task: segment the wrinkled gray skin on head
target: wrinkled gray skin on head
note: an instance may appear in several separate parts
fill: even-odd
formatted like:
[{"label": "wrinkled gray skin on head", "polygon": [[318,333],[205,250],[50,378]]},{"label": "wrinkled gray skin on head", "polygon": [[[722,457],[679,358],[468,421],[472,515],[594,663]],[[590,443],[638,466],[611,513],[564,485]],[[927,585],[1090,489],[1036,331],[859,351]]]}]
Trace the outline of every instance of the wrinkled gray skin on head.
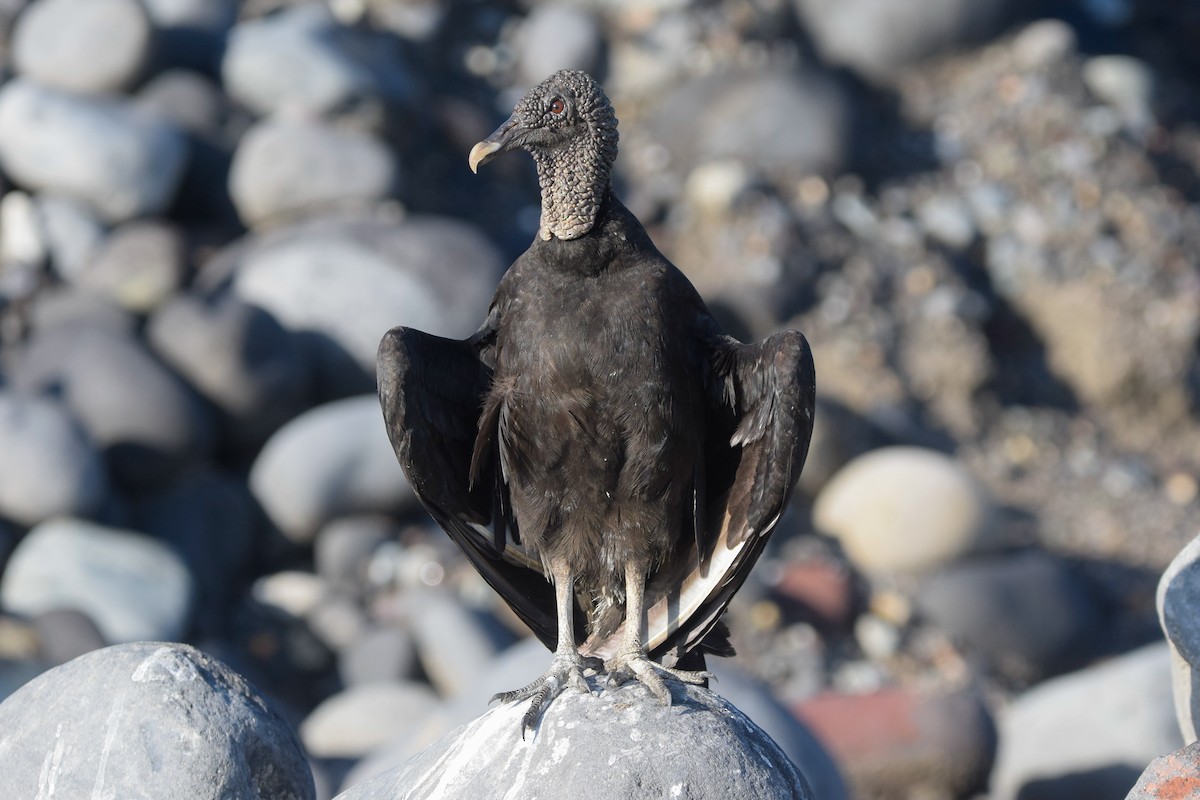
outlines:
[{"label": "wrinkled gray skin on head", "polygon": [[[535,161],[540,183],[542,208],[539,235],[543,240],[579,238],[592,228],[608,187],[618,143],[617,120],[610,101],[599,84],[584,71],[561,70],[529,91],[514,109],[514,116],[527,131],[521,138],[520,146],[530,151]],[[563,103],[560,114],[553,111],[555,99]]]}]

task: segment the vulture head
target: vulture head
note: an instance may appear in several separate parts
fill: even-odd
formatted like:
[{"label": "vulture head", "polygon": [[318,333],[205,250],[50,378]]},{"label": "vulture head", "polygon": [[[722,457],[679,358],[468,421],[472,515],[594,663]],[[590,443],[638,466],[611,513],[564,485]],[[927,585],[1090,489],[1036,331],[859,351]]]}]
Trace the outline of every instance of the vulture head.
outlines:
[{"label": "vulture head", "polygon": [[531,154],[537,167],[542,198],[542,212],[539,236],[543,239],[574,239],[584,235],[592,228],[608,188],[618,143],[617,120],[611,104],[599,83],[586,73],[578,70],[560,70],[533,88],[517,103],[511,116],[488,137],[474,146],[469,155],[469,165],[473,171],[502,153],[514,149],[523,149]]}]

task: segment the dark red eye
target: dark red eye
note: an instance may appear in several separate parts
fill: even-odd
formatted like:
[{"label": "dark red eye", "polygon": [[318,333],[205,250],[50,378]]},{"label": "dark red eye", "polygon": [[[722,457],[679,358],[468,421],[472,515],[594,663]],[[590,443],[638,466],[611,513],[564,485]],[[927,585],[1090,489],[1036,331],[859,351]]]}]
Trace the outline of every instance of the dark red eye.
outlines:
[{"label": "dark red eye", "polygon": [[551,113],[557,115],[562,114],[565,110],[565,104],[563,100],[559,98],[556,98],[551,101],[549,108]]}]

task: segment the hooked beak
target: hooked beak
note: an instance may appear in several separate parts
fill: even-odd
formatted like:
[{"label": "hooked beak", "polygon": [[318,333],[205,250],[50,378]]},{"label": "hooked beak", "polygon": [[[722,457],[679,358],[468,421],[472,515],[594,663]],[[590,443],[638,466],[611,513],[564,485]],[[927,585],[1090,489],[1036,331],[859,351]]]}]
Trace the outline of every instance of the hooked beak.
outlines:
[{"label": "hooked beak", "polygon": [[478,168],[509,148],[515,133],[519,130],[519,124],[515,114],[503,123],[490,135],[471,149],[468,158],[469,165],[473,173],[477,173]]}]

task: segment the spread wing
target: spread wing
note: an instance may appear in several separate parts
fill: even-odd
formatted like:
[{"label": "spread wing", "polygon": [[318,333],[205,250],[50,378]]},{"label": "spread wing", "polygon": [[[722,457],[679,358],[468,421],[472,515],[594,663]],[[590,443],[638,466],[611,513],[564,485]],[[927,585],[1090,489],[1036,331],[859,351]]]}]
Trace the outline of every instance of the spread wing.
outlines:
[{"label": "spread wing", "polygon": [[[695,539],[682,539],[672,560],[652,576],[646,587],[647,649],[653,657],[671,664],[696,647],[720,654],[731,654],[719,619],[761,553],[788,500],[807,454],[815,405],[815,372],[810,349],[802,334],[791,329],[749,346],[728,337],[714,338],[706,347],[708,401],[705,460],[698,470],[696,508],[701,519]],[[610,636],[590,639],[582,646],[585,654],[611,657],[620,641],[621,629]]]},{"label": "spread wing", "polygon": [[399,326],[383,336],[377,355],[378,388],[387,433],[407,478],[427,511],[458,545],[479,572],[548,648],[553,649],[557,638],[554,591],[537,561],[518,544],[516,526],[507,513],[507,490],[497,478],[494,459],[484,459],[472,477],[472,458],[477,439],[492,438],[479,436],[480,413],[492,373],[482,357],[480,342],[486,331],[464,341],[443,338]]}]

